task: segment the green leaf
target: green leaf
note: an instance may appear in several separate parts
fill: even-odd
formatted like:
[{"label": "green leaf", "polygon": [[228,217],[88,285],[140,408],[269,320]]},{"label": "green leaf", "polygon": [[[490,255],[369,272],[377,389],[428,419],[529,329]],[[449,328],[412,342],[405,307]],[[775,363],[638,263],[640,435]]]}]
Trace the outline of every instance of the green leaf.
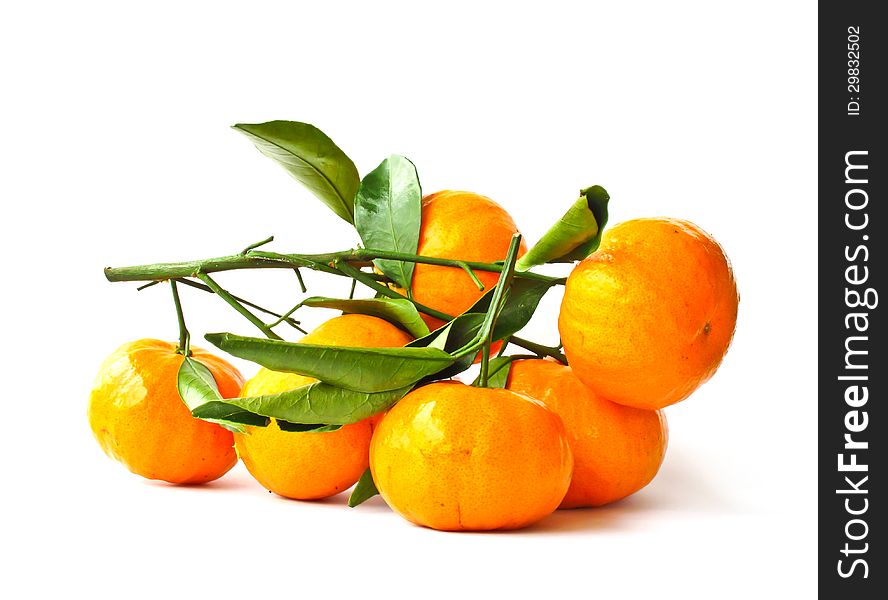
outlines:
[{"label": "green leaf", "polygon": [[[516,278],[513,282],[493,330],[493,341],[501,340],[518,332],[527,324],[534,313],[541,299],[554,284],[546,281],[532,279]],[[425,336],[410,343],[406,347],[431,347],[440,349],[449,353],[454,352],[472,341],[481,329],[485,314],[489,307],[493,291],[489,289],[470,309],[447,324]],[[434,374],[434,379],[451,377],[470,368],[475,357],[470,354],[456,361],[451,365]],[[433,377],[428,377],[423,381],[427,381]]]},{"label": "green leaf", "polygon": [[[407,347],[428,347],[441,349],[449,353],[455,352],[474,340],[476,336],[480,331],[485,317],[485,313],[464,313],[424,338],[411,342]],[[445,368],[425,378],[422,382],[452,377],[466,370],[473,364],[475,355],[470,353],[461,357]]]},{"label": "green leaf", "polygon": [[354,223],[354,200],[361,180],[354,164],[334,142],[317,128],[309,124],[289,121],[272,121],[259,124],[237,124],[232,127],[251,139],[261,153],[277,162],[292,176],[304,185],[339,216],[350,223]]},{"label": "green leaf", "polygon": [[[407,158],[393,154],[361,180],[355,200],[355,226],[365,247],[380,250],[416,254],[418,248],[421,220],[421,205],[422,193],[415,166]],[[414,268],[414,262],[383,259],[375,259],[374,263],[383,273],[403,288],[409,289]]]},{"label": "green leaf", "polygon": [[[529,322],[543,296],[554,284],[548,281],[523,278],[516,278],[513,282],[502,310],[496,322],[493,332],[493,340],[501,340],[518,332]],[[487,312],[493,294],[486,293],[466,312]]]},{"label": "green leaf", "polygon": [[608,216],[608,208],[609,194],[600,186],[592,186],[581,191],[580,197],[570,208],[516,264],[516,270],[524,271],[534,266],[554,262],[572,262],[584,259],[598,248]]},{"label": "green leaf", "polygon": [[341,425],[319,424],[313,424],[291,423],[286,421],[278,420],[277,423],[279,427],[282,431],[293,432],[302,432],[319,433],[336,431],[342,427]]},{"label": "green leaf", "polygon": [[[554,283],[542,280],[518,278],[513,281],[493,331],[493,341],[501,340],[519,331],[528,323],[541,299]],[[408,344],[407,347],[432,347],[452,352],[470,342],[481,328],[484,316],[489,307],[492,298],[493,290],[488,290],[478,301],[464,313],[435,331]]]},{"label": "green leaf", "polygon": [[[285,421],[289,424],[306,424],[315,427],[319,424],[332,425],[345,425],[363,420],[392,406],[412,389],[412,384],[395,390],[373,393],[352,391],[321,382],[317,382],[275,394],[243,398],[233,398],[228,401],[234,409],[279,420],[282,429],[286,428],[281,421]],[[226,413],[217,406],[207,405],[195,411],[200,417],[225,418]]]},{"label": "green leaf", "polygon": [[[231,431],[238,433],[246,433],[245,425],[267,426],[268,419],[250,413],[229,404],[222,398],[213,375],[207,367],[198,361],[190,357],[186,357],[179,369],[177,377],[177,386],[180,397],[194,416],[220,425]],[[208,417],[201,417],[195,412],[207,412]],[[215,413],[209,416],[210,410]]]},{"label": "green leaf", "polygon": [[394,299],[385,297],[369,299],[338,299],[322,297],[312,297],[302,301],[305,306],[329,308],[340,310],[346,313],[357,313],[375,316],[386,320],[402,328],[416,338],[422,337],[429,334],[429,328],[422,319],[414,305],[408,299]]},{"label": "green leaf", "polygon": [[[239,336],[228,333],[205,334],[205,339],[219,348],[237,357],[252,361],[272,370],[295,373],[316,378],[330,385],[361,392],[379,392],[399,389],[414,384],[422,378],[439,371],[453,363],[455,359],[444,351],[434,348],[362,348],[294,343],[268,339]],[[314,422],[330,422],[323,420]]]},{"label": "green leaf", "polygon": [[373,480],[371,471],[368,467],[361,476],[350,496],[348,500],[348,506],[353,508],[361,504],[374,496],[378,495],[379,492]]},{"label": "green leaf", "polygon": [[[488,364],[488,379],[486,388],[505,388],[507,383],[508,378],[513,360],[512,356],[499,356],[491,359]],[[480,387],[480,376],[471,384],[476,387]]]},{"label": "green leaf", "polygon": [[179,395],[189,410],[193,410],[201,405],[217,401],[222,402],[223,400],[214,377],[207,367],[193,358],[186,357],[180,367],[177,377],[177,384]]}]

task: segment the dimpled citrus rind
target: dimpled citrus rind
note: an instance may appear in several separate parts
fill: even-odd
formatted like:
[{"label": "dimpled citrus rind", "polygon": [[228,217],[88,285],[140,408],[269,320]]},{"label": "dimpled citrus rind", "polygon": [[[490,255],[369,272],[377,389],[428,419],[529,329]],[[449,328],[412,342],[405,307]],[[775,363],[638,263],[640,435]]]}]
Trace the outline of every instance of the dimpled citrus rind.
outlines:
[{"label": "dimpled citrus rind", "polygon": [[[445,190],[424,196],[422,203],[422,218],[418,254],[430,257],[479,262],[504,261],[513,235],[519,231],[511,217],[499,204],[486,196],[463,191]],[[416,263],[412,281],[412,293],[418,302],[452,316],[456,316],[466,311],[488,290],[495,286],[499,278],[498,272],[474,271],[486,290],[481,291],[464,270],[460,268]],[[422,314],[423,318],[432,330],[442,326],[444,321]],[[519,257],[526,252],[526,245],[522,239],[519,249]]]},{"label": "dimpled citrus rind", "polygon": [[674,219],[658,218],[627,221],[605,232],[600,249],[578,264],[567,280],[558,323],[565,354],[577,377],[597,394],[609,400],[638,408],[659,409],[684,399],[713,375],[730,345],[735,327],[739,297],[731,266],[718,243],[694,224]]},{"label": "dimpled citrus rind", "polygon": [[457,382],[436,382],[411,392],[388,412],[374,431],[370,454],[371,470],[378,489],[391,508],[413,523],[441,530],[485,530],[521,528],[538,521],[556,509],[568,489],[573,462],[561,421],[554,413],[529,396],[501,389],[474,388]]},{"label": "dimpled citrus rind", "polygon": [[[104,361],[91,392],[88,409],[88,419],[95,437],[106,454],[125,465],[129,470],[146,478],[178,484],[199,484],[218,479],[234,466],[237,460],[231,433],[215,424],[193,418],[178,394],[176,375],[185,357],[175,352],[176,345],[158,340],[144,339],[122,345]],[[239,372],[227,362],[198,348],[192,348],[192,357],[205,365],[212,372],[223,398],[237,397],[243,381]]]},{"label": "dimpled citrus rind", "polygon": [[282,431],[274,420],[266,427],[250,427],[246,435],[234,435],[238,453],[251,475],[265,488],[283,497],[301,500],[313,500],[332,496],[340,493],[355,484],[368,465],[368,451],[371,435],[371,427],[368,420],[344,426],[337,430],[328,432],[294,432]]},{"label": "dimpled citrus rind", "polygon": [[570,367],[548,360],[516,360],[511,366],[507,387],[538,399],[562,418],[574,459],[574,468],[570,487],[559,508],[574,508],[609,504],[639,491],[652,481],[661,466],[665,454],[668,438],[666,420],[662,411],[638,409],[611,402],[598,397],[575,377]]}]

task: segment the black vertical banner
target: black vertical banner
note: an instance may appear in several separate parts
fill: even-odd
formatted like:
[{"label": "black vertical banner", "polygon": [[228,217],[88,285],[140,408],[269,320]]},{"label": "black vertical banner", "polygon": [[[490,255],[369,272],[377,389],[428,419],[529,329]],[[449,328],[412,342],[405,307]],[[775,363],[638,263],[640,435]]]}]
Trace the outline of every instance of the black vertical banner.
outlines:
[{"label": "black vertical banner", "polygon": [[888,109],[886,93],[888,21],[876,15],[886,7],[880,2],[851,2],[834,0],[819,2],[818,94],[819,242],[819,400],[819,582],[821,597],[857,599],[888,598],[888,534],[885,530],[888,498],[888,408],[888,327],[888,306],[886,245],[888,222],[884,205],[888,202],[888,155],[884,114]]}]

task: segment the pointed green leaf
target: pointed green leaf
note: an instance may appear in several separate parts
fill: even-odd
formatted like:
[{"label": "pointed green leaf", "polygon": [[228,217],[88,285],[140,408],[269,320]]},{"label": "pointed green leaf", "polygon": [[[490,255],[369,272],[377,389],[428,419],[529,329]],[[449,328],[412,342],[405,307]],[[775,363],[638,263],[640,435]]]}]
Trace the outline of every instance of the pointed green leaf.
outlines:
[{"label": "pointed green leaf", "polygon": [[[436,378],[452,377],[468,368],[474,360],[479,340],[486,338],[493,340],[499,340],[511,335],[526,324],[541,296],[552,284],[544,283],[529,284],[526,288],[518,286],[515,294],[517,282],[511,277],[511,272],[514,267],[520,236],[514,236],[505,262],[507,275],[500,278],[495,288],[487,292],[465,313],[453,320],[445,342],[445,347],[458,358],[453,365],[435,374]],[[527,290],[533,290],[534,284],[542,288],[525,317],[524,310],[527,303]],[[459,351],[450,350],[449,346],[455,346],[460,343]]]},{"label": "pointed green leaf", "polygon": [[[546,281],[519,278],[514,280],[506,298],[493,332],[494,341],[503,339],[519,331],[528,323],[541,299],[554,284]],[[481,328],[484,316],[489,307],[493,290],[489,290],[471,307],[464,313],[433,332],[408,344],[407,347],[433,347],[452,353],[471,341]]]},{"label": "pointed green leaf", "polygon": [[602,186],[593,186],[581,191],[580,197],[570,208],[517,263],[516,269],[523,271],[540,264],[556,262],[572,262],[584,259],[598,248],[608,216],[608,206],[609,196]]},{"label": "pointed green leaf", "polygon": [[[518,278],[513,281],[493,331],[493,341],[501,340],[518,332],[528,323],[545,293],[554,285],[550,282],[530,279]],[[489,290],[470,309],[447,324],[425,336],[410,343],[406,347],[433,347],[452,353],[470,343],[481,329],[485,314],[489,307],[493,290]],[[475,356],[467,355],[433,375],[437,379],[453,376],[468,369],[472,364]]]},{"label": "pointed green leaf", "polygon": [[[543,296],[554,284],[548,281],[522,278],[516,278],[513,282],[502,310],[498,318],[493,331],[493,340],[501,340],[518,332],[529,322]],[[487,311],[492,297],[492,293],[485,293],[467,312],[479,313]]]},{"label": "pointed green leaf", "polygon": [[[441,349],[449,353],[455,352],[473,341],[481,329],[485,317],[485,313],[464,313],[430,334],[430,335],[410,343],[407,347],[427,347]],[[467,353],[445,368],[422,380],[424,382],[432,380],[452,377],[468,369],[473,363],[475,356]]]},{"label": "pointed green leaf", "polygon": [[[252,361],[272,370],[295,373],[316,378],[326,383],[349,390],[365,392],[379,392],[393,390],[414,384],[422,378],[441,370],[454,362],[454,358],[444,351],[433,348],[361,348],[337,346],[315,345],[233,335],[229,333],[214,333],[205,335],[205,339],[219,348],[237,357]],[[322,420],[312,422],[330,422]]]},{"label": "pointed green leaf", "polygon": [[[412,386],[408,386],[394,390],[373,393],[352,391],[321,382],[316,382],[290,390],[270,395],[242,398],[234,398],[227,401],[236,409],[286,422],[290,424],[305,424],[317,427],[317,424],[334,425],[345,425],[360,421],[389,408],[409,392]],[[215,406],[207,405],[196,410],[196,414],[202,417],[218,418],[226,415]],[[279,423],[284,430],[284,425]]]},{"label": "pointed green leaf", "polygon": [[[502,356],[493,358],[489,362],[487,388],[505,388],[507,383],[508,378],[513,360],[512,356]],[[480,387],[480,375],[475,380],[472,385],[476,387]]]},{"label": "pointed green leaf", "polygon": [[373,480],[371,471],[368,467],[361,476],[350,496],[348,500],[348,506],[353,508],[359,505],[373,497],[380,494]]},{"label": "pointed green leaf", "polygon": [[289,423],[278,419],[277,424],[282,431],[292,432],[313,433],[320,433],[336,431],[342,427],[341,425],[315,424]]},{"label": "pointed green leaf", "polygon": [[232,127],[251,139],[261,153],[276,161],[292,176],[304,185],[339,216],[350,223],[354,223],[354,202],[360,179],[357,169],[354,164],[334,142],[317,128],[309,124],[289,121],[272,121],[259,124],[237,124]]},{"label": "pointed green leaf", "polygon": [[405,330],[413,336],[417,338],[429,335],[429,329],[412,303],[406,299],[394,299],[385,297],[368,299],[338,299],[322,297],[312,297],[302,301],[305,306],[329,308],[340,310],[346,313],[356,313],[374,316],[384,319]]},{"label": "pointed green leaf", "polygon": [[[418,248],[421,219],[421,187],[415,167],[407,158],[393,154],[363,178],[359,186],[355,200],[355,226],[365,247],[380,250],[416,254]],[[385,259],[375,259],[374,263],[383,273],[403,288],[409,289],[415,263]]]},{"label": "pointed green leaf", "polygon": [[223,400],[214,377],[207,367],[198,361],[186,356],[178,371],[177,384],[179,395],[189,410],[193,410],[201,405],[216,401],[222,402]]},{"label": "pointed green leaf", "polygon": [[513,285],[504,307],[497,321],[493,331],[493,340],[501,340],[516,333],[525,327],[532,317],[540,301],[553,284],[546,282],[523,279],[518,279]]},{"label": "pointed green leaf", "polygon": [[[233,432],[240,433],[246,433],[245,425],[254,425],[263,426],[267,425],[268,420],[228,404],[219,392],[218,387],[213,375],[207,367],[198,361],[190,357],[186,357],[179,369],[177,377],[177,385],[180,397],[191,412],[193,416],[218,424]],[[208,416],[200,417],[197,412],[204,412]]]}]

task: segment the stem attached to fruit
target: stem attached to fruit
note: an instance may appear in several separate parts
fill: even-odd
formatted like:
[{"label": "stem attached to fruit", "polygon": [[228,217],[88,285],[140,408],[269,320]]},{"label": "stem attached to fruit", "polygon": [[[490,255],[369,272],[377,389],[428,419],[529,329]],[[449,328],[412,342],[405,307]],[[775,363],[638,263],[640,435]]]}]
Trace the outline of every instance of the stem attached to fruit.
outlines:
[{"label": "stem attached to fruit", "polygon": [[179,344],[175,352],[182,354],[187,357],[191,355],[190,346],[190,335],[185,324],[183,312],[177,286],[176,280],[170,280],[171,287],[177,316],[179,331]]}]

